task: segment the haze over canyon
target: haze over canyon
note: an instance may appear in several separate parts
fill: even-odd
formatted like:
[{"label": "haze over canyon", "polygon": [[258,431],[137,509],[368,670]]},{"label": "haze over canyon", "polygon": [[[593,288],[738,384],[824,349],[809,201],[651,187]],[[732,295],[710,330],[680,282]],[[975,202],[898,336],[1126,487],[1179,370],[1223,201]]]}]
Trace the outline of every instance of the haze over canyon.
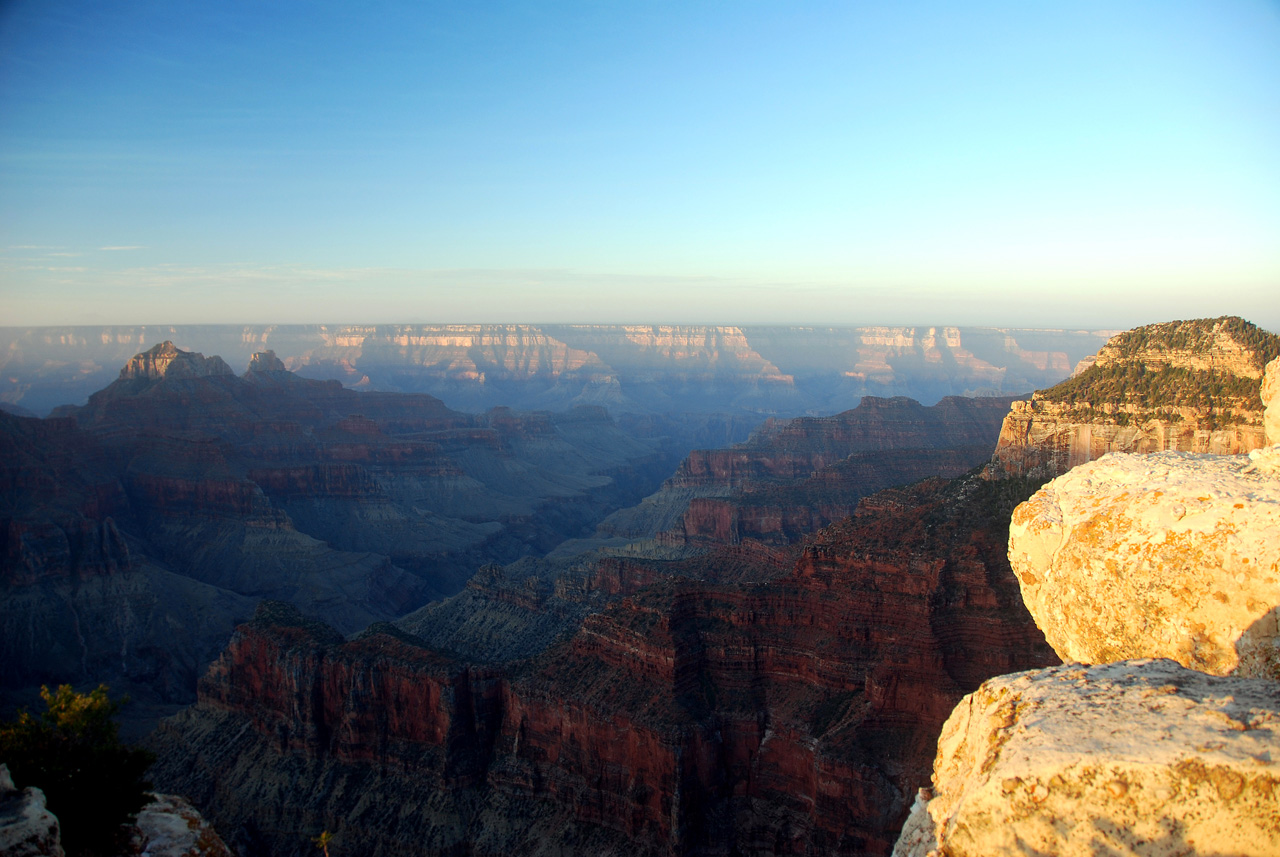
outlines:
[{"label": "haze over canyon", "polygon": [[[1074,566],[1026,560],[1010,547],[1010,530],[1041,532],[1082,488],[1034,494],[1048,479],[1126,454],[1213,454],[1232,462],[1271,444],[1259,390],[1280,338],[1237,317],[1157,324],[1122,333],[946,328],[791,328],[522,326],[7,329],[6,412],[1,412],[0,704],[32,706],[42,683],[129,691],[125,730],[158,754],[150,775],[161,791],[189,799],[236,855],[314,854],[313,838],[328,830],[334,854],[889,855],[908,816],[911,841],[946,843],[960,797],[920,801],[942,736],[957,704],[997,705],[1007,691],[984,691],[988,678],[1053,666],[1094,617],[1052,613]],[[1185,668],[1230,661],[1202,653],[1247,625],[1248,700],[1261,712],[1276,687],[1266,613],[1277,605],[1264,535],[1256,587],[1215,584],[1229,607],[1170,620],[1195,640],[1156,651],[1129,629],[1124,657],[1188,653]],[[1244,773],[1242,789],[1265,803],[1266,771]],[[1209,570],[1188,565],[1183,589],[1193,593]],[[1248,740],[1273,741],[1262,713]],[[1129,591],[1106,607],[1125,614]]]}]

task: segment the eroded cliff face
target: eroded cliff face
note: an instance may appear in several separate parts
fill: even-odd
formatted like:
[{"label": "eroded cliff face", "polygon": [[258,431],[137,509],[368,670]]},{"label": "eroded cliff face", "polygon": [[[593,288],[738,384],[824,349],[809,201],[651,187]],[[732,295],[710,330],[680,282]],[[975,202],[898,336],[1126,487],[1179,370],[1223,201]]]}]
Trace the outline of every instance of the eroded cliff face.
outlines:
[{"label": "eroded cliff face", "polygon": [[166,341],[152,348],[134,356],[120,372],[119,381],[155,381],[166,378],[183,378],[233,374],[231,369],[218,355],[206,359],[203,354],[179,350],[172,341]]},{"label": "eroded cliff face", "polygon": [[794,547],[810,534],[853,513],[860,499],[886,487],[931,477],[959,475],[987,459],[1006,400],[947,400],[927,408],[907,399],[867,399],[855,410],[831,417],[770,422],[747,442],[730,449],[693,451],[659,492],[603,521],[594,536],[565,542],[541,561],[528,560],[475,574],[462,594],[426,606],[396,623],[427,641],[484,661],[523,657],[540,650],[556,635],[571,632],[585,616],[618,595],[628,595],[664,577],[689,578],[719,583],[769,581],[785,575],[795,564]]},{"label": "eroded cliff face", "polygon": [[[201,684],[201,703],[156,733],[162,759],[156,781],[192,796],[222,830],[273,854],[307,853],[309,826],[335,831],[335,846],[358,843],[364,854],[435,853],[826,854],[886,854],[913,791],[927,774],[935,734],[954,702],[990,674],[1051,662],[1052,656],[1021,607],[1002,549],[1004,499],[997,485],[974,478],[879,494],[858,516],[817,535],[787,573],[767,583],[747,582],[760,560],[726,556],[723,566],[743,569],[741,578],[719,582],[662,574],[662,562],[617,559],[597,565],[596,590],[631,594],[586,617],[579,631],[531,660],[481,668],[433,651],[387,627],[348,642],[294,614],[262,615],[241,630]],[[380,803],[416,806],[412,814],[373,811]],[[683,562],[720,566],[713,555]]]},{"label": "eroded cliff face", "polygon": [[948,398],[928,408],[908,398],[881,399],[868,396],[854,409],[829,417],[769,421],[747,441],[726,449],[693,450],[660,489],[635,507],[618,511],[599,525],[601,536],[631,538],[657,536],[663,544],[697,547],[718,544],[736,544],[749,539],[785,545],[851,514],[861,498],[885,488],[934,476],[955,477],[986,460],[1010,398]]},{"label": "eroded cliff face", "polygon": [[[1148,456],[1113,454],[1052,480],[1013,513],[1008,550],[1027,605],[1059,655],[1084,662],[1105,662],[1134,657],[1170,657],[1191,668],[1221,675],[1233,672],[1280,679],[1280,638],[1276,618],[1280,608],[1280,447],[1264,447],[1242,457],[1167,452]],[[1280,361],[1270,362],[1261,392],[1270,414],[1280,396]],[[1280,432],[1266,440],[1280,443]]]},{"label": "eroded cliff face", "polygon": [[1015,402],[1003,424],[992,466],[1001,473],[1055,476],[1111,452],[1149,453],[1170,450],[1227,455],[1242,454],[1266,444],[1257,384],[1266,363],[1280,351],[1280,339],[1236,317],[1152,325],[1116,335],[1071,379],[1034,395],[1030,401]]}]

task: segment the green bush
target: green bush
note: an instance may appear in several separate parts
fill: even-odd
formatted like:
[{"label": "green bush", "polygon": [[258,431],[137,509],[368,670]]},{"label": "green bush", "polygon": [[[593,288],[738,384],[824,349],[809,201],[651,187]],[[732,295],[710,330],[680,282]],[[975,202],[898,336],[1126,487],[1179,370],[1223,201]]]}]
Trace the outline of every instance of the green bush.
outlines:
[{"label": "green bush", "polygon": [[68,855],[116,854],[121,825],[131,820],[150,799],[144,774],[154,760],[153,754],[121,743],[113,717],[122,703],[110,700],[106,684],[87,694],[76,693],[70,685],[62,685],[54,692],[42,686],[41,695],[48,709],[38,718],[23,710],[15,721],[0,725],[0,762],[7,764],[14,780],[20,787],[34,786],[44,791],[49,810],[59,818],[64,849]]}]

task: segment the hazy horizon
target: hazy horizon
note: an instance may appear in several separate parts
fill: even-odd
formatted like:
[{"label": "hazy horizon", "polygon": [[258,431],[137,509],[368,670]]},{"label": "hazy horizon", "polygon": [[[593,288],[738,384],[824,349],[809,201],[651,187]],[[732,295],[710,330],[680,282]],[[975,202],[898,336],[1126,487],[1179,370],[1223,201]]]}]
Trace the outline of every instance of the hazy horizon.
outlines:
[{"label": "hazy horizon", "polygon": [[182,324],[610,323],[979,326],[1120,330],[1163,320],[1239,315],[1273,331],[1280,323],[1280,7],[1265,0],[1053,4],[661,3],[634,5],[503,3],[494,5],[286,3],[263,9],[134,1],[106,6],[66,0],[14,0],[0,7],[0,308],[7,326]]}]

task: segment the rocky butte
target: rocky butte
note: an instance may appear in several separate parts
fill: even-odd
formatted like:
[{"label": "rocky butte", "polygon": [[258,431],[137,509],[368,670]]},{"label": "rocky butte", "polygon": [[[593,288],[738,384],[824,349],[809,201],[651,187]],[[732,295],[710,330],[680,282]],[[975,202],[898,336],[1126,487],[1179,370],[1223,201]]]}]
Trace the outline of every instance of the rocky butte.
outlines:
[{"label": "rocky butte", "polygon": [[1267,359],[1280,350],[1280,338],[1234,316],[1150,325],[1113,336],[1095,357],[1081,362],[1072,378],[1014,404],[1002,428],[993,466],[1007,473],[1033,473],[1051,477],[1110,452],[1148,453],[1169,450],[1238,455],[1265,444],[1258,388]]},{"label": "rocky butte", "polygon": [[1065,657],[1098,665],[1075,664],[992,679],[956,706],[940,737],[931,792],[922,792],[895,850],[895,855],[1132,854],[1280,854],[1280,637],[1275,620],[1280,607],[1280,500],[1280,362],[1279,357],[1268,363],[1261,396],[1266,402],[1267,446],[1240,457],[1163,452],[1148,457],[1116,453],[1076,468],[1048,484],[1014,512],[1008,549],[1025,601],[1056,651]]}]

